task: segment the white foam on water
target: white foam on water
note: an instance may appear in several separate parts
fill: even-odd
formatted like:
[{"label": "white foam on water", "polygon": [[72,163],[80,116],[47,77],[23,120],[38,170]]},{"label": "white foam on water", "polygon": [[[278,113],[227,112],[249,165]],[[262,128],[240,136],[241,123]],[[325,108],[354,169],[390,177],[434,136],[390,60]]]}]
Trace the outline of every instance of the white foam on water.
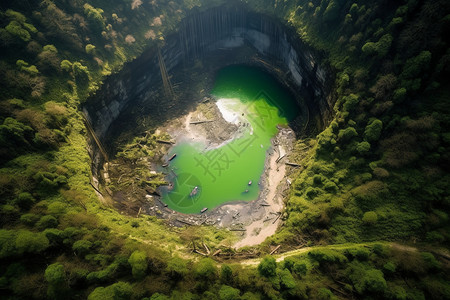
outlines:
[{"label": "white foam on water", "polygon": [[242,118],[239,112],[244,106],[241,101],[237,98],[221,98],[217,100],[216,104],[224,119],[228,122],[234,124],[239,124],[237,123],[247,120],[244,118]]}]

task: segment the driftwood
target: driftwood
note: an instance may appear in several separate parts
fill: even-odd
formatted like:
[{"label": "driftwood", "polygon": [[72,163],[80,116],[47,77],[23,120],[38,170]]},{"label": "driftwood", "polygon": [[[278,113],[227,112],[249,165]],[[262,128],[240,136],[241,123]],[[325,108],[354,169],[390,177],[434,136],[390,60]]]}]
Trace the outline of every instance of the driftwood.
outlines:
[{"label": "driftwood", "polygon": [[156,142],[164,144],[174,144],[174,142],[173,141],[169,141],[158,139],[157,138]]},{"label": "driftwood", "polygon": [[275,249],[270,252],[270,256],[271,255],[277,251],[281,246],[282,245],[278,245]]},{"label": "driftwood", "polygon": [[218,249],[218,250],[214,252],[212,256],[215,256],[221,253],[222,251],[222,249]]},{"label": "driftwood", "polygon": [[278,214],[278,215],[272,223],[272,224],[276,224],[275,223],[281,216],[281,214]]},{"label": "driftwood", "polygon": [[300,167],[300,165],[295,163],[287,162],[284,164],[287,165],[295,167]]},{"label": "driftwood", "polygon": [[202,242],[203,245],[208,255],[211,253],[209,249],[206,244]]},{"label": "driftwood", "polygon": [[138,219],[142,210],[142,207],[140,207],[137,215],[137,217]]},{"label": "driftwood", "polygon": [[192,223],[185,221],[181,219],[177,219],[179,218],[175,219],[179,222],[189,225],[194,225]]},{"label": "driftwood", "polygon": [[91,181],[90,184],[94,189],[96,191],[102,196],[103,196],[103,195],[98,188],[95,187],[94,184],[93,185]]},{"label": "driftwood", "polygon": [[283,155],[277,158],[276,163],[277,163],[283,159],[286,155],[286,154]]},{"label": "driftwood", "polygon": [[240,228],[234,228],[230,229],[230,231],[246,231],[246,229]]},{"label": "driftwood", "polygon": [[208,256],[208,255],[195,249],[194,251],[193,249],[193,252],[199,254],[203,256]]},{"label": "driftwood", "polygon": [[212,122],[215,120],[203,120],[199,121],[193,121],[188,124],[196,125],[194,124],[200,124],[205,123]]}]

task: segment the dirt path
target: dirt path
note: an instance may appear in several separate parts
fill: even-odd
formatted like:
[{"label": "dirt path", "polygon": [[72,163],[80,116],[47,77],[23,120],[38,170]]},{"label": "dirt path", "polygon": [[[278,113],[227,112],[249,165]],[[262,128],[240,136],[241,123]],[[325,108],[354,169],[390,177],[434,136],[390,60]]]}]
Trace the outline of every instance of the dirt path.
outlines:
[{"label": "dirt path", "polygon": [[[376,244],[381,244],[395,248],[400,249],[407,252],[416,252],[420,250],[417,248],[396,243],[380,242],[367,242],[369,243],[345,244],[334,245],[322,246],[318,246],[306,247],[299,249],[286,252],[279,255],[273,255],[277,262],[281,262],[286,258],[292,256],[299,255],[317,249],[332,249],[341,250],[356,247],[366,246],[370,246]],[[253,259],[241,260],[239,263],[246,266],[255,266],[259,264],[262,258]]]},{"label": "dirt path", "polygon": [[[278,155],[275,151],[270,158],[269,167],[270,167],[267,178],[267,185],[268,193],[265,200],[268,206],[265,207],[266,216],[279,214],[282,209],[282,198],[277,193],[277,188],[279,184],[283,179],[285,175],[285,164],[277,164]],[[236,248],[240,248],[246,246],[253,246],[261,243],[268,237],[274,234],[280,222],[280,217],[276,221],[268,220],[266,218],[262,218],[252,222],[244,227],[246,230],[246,234],[244,238],[236,243],[233,247]]]}]

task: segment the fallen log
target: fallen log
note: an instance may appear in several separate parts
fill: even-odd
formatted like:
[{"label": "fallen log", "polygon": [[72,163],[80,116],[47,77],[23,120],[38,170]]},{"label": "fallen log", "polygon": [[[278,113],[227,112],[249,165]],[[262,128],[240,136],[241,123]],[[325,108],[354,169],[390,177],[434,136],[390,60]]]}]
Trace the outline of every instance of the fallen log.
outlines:
[{"label": "fallen log", "polygon": [[282,245],[278,245],[275,249],[271,251],[269,255],[271,255],[277,251],[281,246]]},{"label": "fallen log", "polygon": [[276,163],[277,163],[283,159],[286,155],[287,154],[282,154],[284,155],[280,156],[276,159]]},{"label": "fallen log", "polygon": [[203,245],[208,255],[210,254],[210,251],[206,244],[202,242]]},{"label": "fallen log", "polygon": [[194,225],[192,223],[185,221],[181,219],[177,219],[179,218],[175,219],[179,222],[189,225]]},{"label": "fallen log", "polygon": [[172,141],[169,141],[158,139],[157,138],[156,142],[164,144],[176,144]]},{"label": "fallen log", "polygon": [[223,250],[219,249],[218,250],[214,252],[212,256],[215,256],[221,253],[222,251]]},{"label": "fallen log", "polygon": [[295,167],[300,167],[300,165],[295,163],[287,162],[284,164],[287,165]]},{"label": "fallen log", "polygon": [[230,231],[246,231],[246,229],[237,228],[234,228],[230,229]]},{"label": "fallen log", "polygon": [[90,184],[94,189],[94,190],[100,194],[102,197],[103,195],[97,187],[95,187],[95,186],[91,181]]},{"label": "fallen log", "polygon": [[204,120],[200,121],[193,121],[188,124],[196,125],[194,124],[200,124],[205,123],[212,122],[215,120]]},{"label": "fallen log", "polygon": [[280,218],[281,214],[279,214],[272,223],[273,224],[275,224],[278,219]]},{"label": "fallen log", "polygon": [[195,249],[196,250],[192,251],[203,256],[208,256],[208,255]]}]

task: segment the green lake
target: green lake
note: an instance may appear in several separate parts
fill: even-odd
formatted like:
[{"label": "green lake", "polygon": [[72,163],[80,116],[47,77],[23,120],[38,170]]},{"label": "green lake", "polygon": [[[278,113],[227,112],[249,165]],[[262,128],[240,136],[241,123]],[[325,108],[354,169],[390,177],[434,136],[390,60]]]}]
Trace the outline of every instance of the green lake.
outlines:
[{"label": "green lake", "polygon": [[260,192],[259,182],[264,169],[267,152],[271,146],[271,139],[278,133],[277,125],[287,125],[289,121],[296,117],[298,113],[298,107],[289,93],[270,75],[257,68],[245,66],[231,66],[220,70],[216,77],[214,86],[211,93],[217,99],[217,105],[227,121],[240,125],[237,137],[216,148],[209,149],[202,143],[185,142],[176,144],[168,155],[178,154],[168,165],[170,172],[167,177],[173,184],[173,190],[163,192],[163,201],[170,208],[176,211],[189,214],[198,213],[204,208],[211,209],[228,202],[237,201],[249,201],[257,199]]}]

